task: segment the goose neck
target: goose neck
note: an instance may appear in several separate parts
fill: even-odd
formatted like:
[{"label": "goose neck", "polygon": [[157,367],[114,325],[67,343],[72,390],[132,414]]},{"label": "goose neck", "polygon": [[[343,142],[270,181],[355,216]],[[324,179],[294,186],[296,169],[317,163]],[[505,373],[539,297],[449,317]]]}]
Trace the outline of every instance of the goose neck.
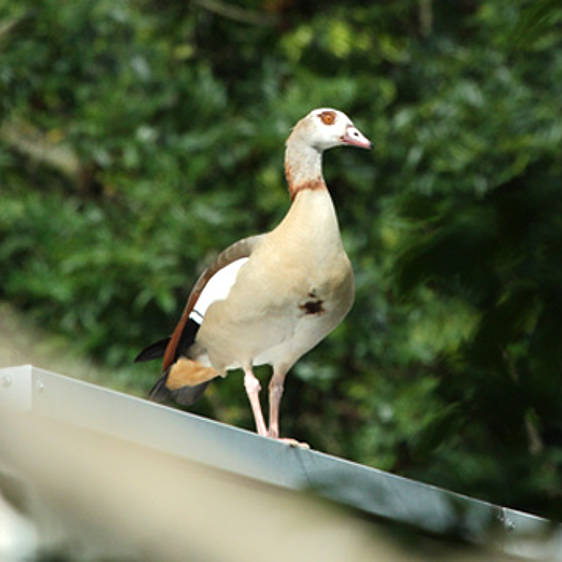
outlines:
[{"label": "goose neck", "polygon": [[315,148],[305,143],[290,137],[286,145],[285,160],[285,173],[289,188],[289,191],[292,201],[298,192],[307,189],[326,189],[326,185],[322,173],[322,152]]}]

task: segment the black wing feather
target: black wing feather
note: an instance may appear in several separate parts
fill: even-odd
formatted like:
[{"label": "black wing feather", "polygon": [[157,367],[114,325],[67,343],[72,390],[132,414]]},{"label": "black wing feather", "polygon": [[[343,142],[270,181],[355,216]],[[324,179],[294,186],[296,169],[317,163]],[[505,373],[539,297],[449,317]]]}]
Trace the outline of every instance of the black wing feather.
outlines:
[{"label": "black wing feather", "polygon": [[[211,381],[206,381],[194,386],[185,386],[176,390],[171,390],[166,387],[166,383],[169,369],[167,369],[164,374],[160,377],[152,388],[149,393],[149,399],[158,402],[163,402],[171,398],[178,403],[187,406],[192,405],[203,393]],[[195,337],[201,325],[189,317],[183,329],[175,352],[174,361],[180,356],[184,355],[188,357],[188,351],[195,341]],[[140,355],[154,347],[156,348],[160,343],[159,351],[163,342],[165,341],[164,350],[170,338],[167,338],[146,348]],[[162,349],[160,356],[165,353]]]},{"label": "black wing feather", "polygon": [[166,348],[171,338],[167,337],[153,343],[145,348],[135,357],[134,362],[139,362],[151,360],[163,357]]}]

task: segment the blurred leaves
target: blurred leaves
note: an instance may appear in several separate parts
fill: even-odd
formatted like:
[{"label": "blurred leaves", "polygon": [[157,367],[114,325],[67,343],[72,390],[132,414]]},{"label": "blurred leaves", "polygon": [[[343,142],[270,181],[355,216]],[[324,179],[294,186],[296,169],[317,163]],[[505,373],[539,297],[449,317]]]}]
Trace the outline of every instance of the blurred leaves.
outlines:
[{"label": "blurred leaves", "polygon": [[[388,3],[194,2],[113,1],[14,3],[0,0],[0,295],[31,314],[39,324],[68,338],[76,348],[115,370],[115,381],[144,392],[157,375],[157,364],[128,367],[139,348],[171,332],[193,281],[215,253],[238,238],[273,227],[289,208],[282,168],[284,140],[293,124],[313,107],[334,106],[346,111],[375,144],[374,154],[341,150],[326,154],[325,169],[356,275],[357,301],[347,320],[328,340],[295,365],[287,385],[282,417],[283,432],[329,452],[510,505],[560,517],[562,430],[559,336],[562,332],[561,201],[562,92],[561,13],[556,1],[500,0],[442,4],[402,0]],[[212,385],[195,411],[248,427],[252,424],[240,378],[235,374]]]}]

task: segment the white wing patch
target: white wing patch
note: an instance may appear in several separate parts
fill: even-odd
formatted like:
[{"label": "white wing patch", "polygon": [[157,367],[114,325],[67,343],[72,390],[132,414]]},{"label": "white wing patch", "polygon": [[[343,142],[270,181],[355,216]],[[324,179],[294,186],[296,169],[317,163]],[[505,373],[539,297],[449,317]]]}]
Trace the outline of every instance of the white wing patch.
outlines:
[{"label": "white wing patch", "polygon": [[204,316],[208,308],[214,301],[226,299],[230,291],[236,280],[240,268],[247,262],[248,258],[246,257],[234,261],[216,272],[209,280],[202,291],[189,317],[199,324],[201,324]]}]

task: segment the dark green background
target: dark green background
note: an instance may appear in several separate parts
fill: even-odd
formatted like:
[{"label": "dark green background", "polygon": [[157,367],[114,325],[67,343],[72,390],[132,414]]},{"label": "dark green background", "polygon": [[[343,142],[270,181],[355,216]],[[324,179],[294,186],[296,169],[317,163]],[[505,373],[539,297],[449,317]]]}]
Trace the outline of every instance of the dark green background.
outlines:
[{"label": "dark green background", "polygon": [[[339,213],[344,241],[357,275],[356,304],[344,324],[291,370],[282,407],[282,432],[321,450],[483,498],[554,517],[562,518],[562,263],[562,11],[558,2],[511,0],[440,2],[425,0],[301,2],[282,0],[225,2],[0,0],[0,297],[28,313],[39,326],[68,338],[67,344],[112,370],[113,375],[98,382],[144,395],[158,375],[158,364],[130,365],[139,349],[172,331],[193,281],[218,250],[239,238],[274,227],[290,204],[282,172],[283,142],[295,121],[316,106],[332,106],[345,111],[375,144],[373,153],[340,149],[325,155],[325,174]],[[212,385],[194,410],[249,429],[253,425],[239,373]]]}]

